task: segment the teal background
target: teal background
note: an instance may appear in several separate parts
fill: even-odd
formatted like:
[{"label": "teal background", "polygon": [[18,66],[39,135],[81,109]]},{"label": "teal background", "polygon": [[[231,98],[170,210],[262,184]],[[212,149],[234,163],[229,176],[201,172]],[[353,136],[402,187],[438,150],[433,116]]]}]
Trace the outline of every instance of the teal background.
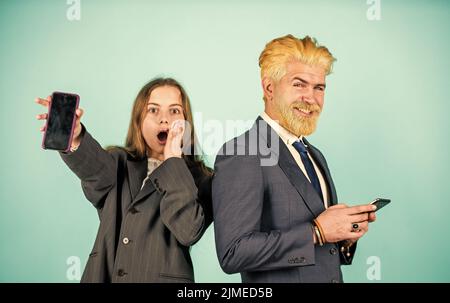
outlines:
[{"label": "teal background", "polygon": [[[369,6],[365,0],[333,1],[81,1],[81,21],[68,21],[65,14],[69,6],[65,0],[30,1],[0,1],[0,86],[2,155],[0,159],[0,282],[72,282],[66,276],[68,256],[79,256],[82,270],[98,228],[98,215],[84,197],[78,180],[54,152],[41,150],[40,122],[34,116],[44,110],[33,101],[36,96],[45,97],[55,90],[79,93],[85,113],[83,121],[89,130],[102,145],[123,144],[134,98],[143,84],[157,75],[173,76],[182,82],[191,98],[194,111],[201,114],[203,121],[252,120],[263,110],[257,60],[265,44],[273,38],[290,33],[300,37],[311,35],[328,47],[337,58],[333,74],[328,77],[325,106],[317,131],[310,139],[327,157],[342,203],[353,204],[367,203],[376,197],[389,197],[394,201],[379,213],[368,234],[361,240],[352,266],[342,268],[346,282],[371,282],[365,275],[370,266],[366,262],[370,256],[378,256],[381,262],[381,282],[450,282],[449,232],[450,190],[448,96],[450,61],[450,1],[381,1],[381,21],[370,21],[365,17]],[[240,275],[227,275],[221,271],[216,257],[213,230],[211,226],[204,237],[192,250],[197,282],[240,282]],[[207,158],[211,166],[216,148],[233,134],[226,134],[215,146]]]}]

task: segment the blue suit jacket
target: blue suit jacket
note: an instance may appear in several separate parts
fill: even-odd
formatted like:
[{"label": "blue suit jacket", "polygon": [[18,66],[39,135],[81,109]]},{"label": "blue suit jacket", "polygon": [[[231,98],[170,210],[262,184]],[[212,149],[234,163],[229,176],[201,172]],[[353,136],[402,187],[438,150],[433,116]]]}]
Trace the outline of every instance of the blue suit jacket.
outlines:
[{"label": "blue suit jacket", "polygon": [[[215,166],[215,174],[212,187],[214,221],[217,253],[221,267],[227,273],[241,273],[242,282],[342,282],[341,264],[350,264],[355,248],[353,246],[350,258],[341,253],[339,243],[328,243],[321,247],[313,243],[312,220],[326,209],[319,196],[298,166],[285,144],[275,131],[259,116],[252,128],[242,135],[224,144],[216,159]],[[318,149],[307,143],[311,154],[325,178],[330,196],[330,205],[337,204],[336,191],[325,158]]]}]

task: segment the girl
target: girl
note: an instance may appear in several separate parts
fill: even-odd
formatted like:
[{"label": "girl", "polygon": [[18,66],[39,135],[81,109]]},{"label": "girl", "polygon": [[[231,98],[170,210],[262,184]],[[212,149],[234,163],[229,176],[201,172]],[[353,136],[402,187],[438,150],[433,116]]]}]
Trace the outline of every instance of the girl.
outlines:
[{"label": "girl", "polygon": [[[157,78],[146,84],[137,95],[133,108],[125,146],[103,149],[80,122],[83,110],[77,109],[74,137],[70,152],[60,154],[65,163],[81,180],[84,194],[98,211],[100,219],[100,224],[97,236],[80,282],[194,282],[194,273],[189,251],[191,246],[198,241],[212,221],[211,194],[211,172],[195,154],[195,138],[190,101],[183,87],[172,78]],[[51,97],[44,99],[37,98],[36,102],[46,107],[51,103]],[[190,143],[182,146],[182,140],[185,131],[189,139]],[[40,120],[47,119],[47,113],[36,116]]]}]

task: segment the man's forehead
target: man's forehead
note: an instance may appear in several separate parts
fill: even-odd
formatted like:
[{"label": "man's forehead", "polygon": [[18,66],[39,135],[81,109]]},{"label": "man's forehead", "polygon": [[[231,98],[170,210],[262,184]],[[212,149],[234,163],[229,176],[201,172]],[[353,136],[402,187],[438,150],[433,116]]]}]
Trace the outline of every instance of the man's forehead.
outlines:
[{"label": "man's forehead", "polygon": [[325,70],[325,69],[319,66],[311,66],[298,61],[292,61],[288,63],[287,62],[286,71],[286,75],[290,79],[300,76],[306,77],[310,79],[323,80],[324,80],[326,75]]}]

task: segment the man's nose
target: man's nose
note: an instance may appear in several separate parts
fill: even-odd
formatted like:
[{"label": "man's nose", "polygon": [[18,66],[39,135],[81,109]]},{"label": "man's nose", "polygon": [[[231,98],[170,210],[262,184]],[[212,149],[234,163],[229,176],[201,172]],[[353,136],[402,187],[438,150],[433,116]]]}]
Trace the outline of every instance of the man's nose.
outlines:
[{"label": "man's nose", "polygon": [[312,88],[308,88],[304,93],[302,96],[302,101],[307,103],[310,104],[314,104],[315,102],[313,93],[313,89]]}]

